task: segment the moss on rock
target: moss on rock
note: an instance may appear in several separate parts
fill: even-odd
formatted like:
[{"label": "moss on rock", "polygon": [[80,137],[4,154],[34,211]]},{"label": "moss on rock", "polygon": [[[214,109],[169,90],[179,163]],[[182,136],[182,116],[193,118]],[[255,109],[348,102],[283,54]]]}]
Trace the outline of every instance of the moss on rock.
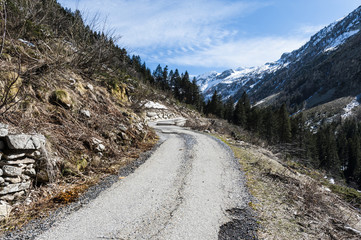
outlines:
[{"label": "moss on rock", "polygon": [[69,109],[73,107],[73,102],[71,98],[69,93],[66,90],[62,89],[58,89],[53,92],[50,97],[49,102],[55,105],[59,105],[67,109]]}]

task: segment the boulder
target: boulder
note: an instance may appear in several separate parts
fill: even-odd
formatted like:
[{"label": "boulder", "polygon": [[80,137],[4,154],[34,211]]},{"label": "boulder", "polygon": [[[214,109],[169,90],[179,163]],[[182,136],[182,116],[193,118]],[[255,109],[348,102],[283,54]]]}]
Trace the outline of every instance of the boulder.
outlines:
[{"label": "boulder", "polygon": [[8,125],[6,124],[0,123],[0,137],[6,137],[4,136],[8,135]]},{"label": "boulder", "polygon": [[0,178],[0,185],[3,185],[5,183],[5,179],[1,177]]},{"label": "boulder", "polygon": [[44,136],[39,134],[33,135],[24,134],[21,134],[17,135],[10,135],[6,136],[6,141],[9,148],[9,149],[16,150],[36,150],[40,149],[43,145],[45,145],[46,140]]},{"label": "boulder", "polygon": [[70,95],[66,90],[62,89],[58,89],[53,92],[50,97],[49,100],[50,103],[56,105],[61,106],[67,109],[71,109],[73,106],[73,101],[70,96]]},{"label": "boulder", "polygon": [[[4,150],[5,148],[5,142],[0,140],[0,150]],[[1,136],[1,132],[0,134]]]},{"label": "boulder", "polygon": [[12,209],[12,208],[8,203],[4,201],[0,201],[0,220],[2,220],[9,217],[10,213]]},{"label": "boulder", "polygon": [[4,195],[21,191],[29,189],[31,184],[30,182],[26,182],[24,183],[12,184],[8,184],[8,185],[2,188],[0,188],[0,195]]},{"label": "boulder", "polygon": [[3,174],[3,170],[1,168],[0,170],[0,176],[4,175]]},{"label": "boulder", "polygon": [[2,171],[3,169],[3,174],[4,176],[15,177],[20,176],[22,174],[22,170],[21,168],[7,165],[5,165],[4,167],[3,165]]}]

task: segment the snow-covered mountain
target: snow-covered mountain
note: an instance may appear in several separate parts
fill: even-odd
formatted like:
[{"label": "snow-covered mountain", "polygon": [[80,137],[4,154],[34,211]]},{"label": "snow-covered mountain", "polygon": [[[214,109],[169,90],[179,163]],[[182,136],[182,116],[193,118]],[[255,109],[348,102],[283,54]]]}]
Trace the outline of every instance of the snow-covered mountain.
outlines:
[{"label": "snow-covered mountain", "polygon": [[[327,69],[337,61],[342,52],[350,51],[350,57],[352,54],[350,47],[360,49],[361,45],[355,39],[360,36],[361,22],[361,6],[346,17],[335,22],[326,27],[311,37],[310,41],[300,48],[290,53],[284,53],[278,61],[266,64],[262,66],[250,68],[229,69],[221,73],[213,72],[201,75],[197,77],[197,82],[202,92],[206,99],[210,98],[215,90],[225,99],[232,96],[237,100],[245,90],[248,93],[253,101],[256,102],[266,98],[271,100],[270,96],[276,96],[286,102],[285,95],[289,96],[291,90],[298,90],[301,92],[296,93],[299,99],[293,99],[290,104],[301,104],[311,106],[328,99],[322,98],[323,95],[334,95],[335,89],[333,84],[328,84],[328,87],[320,85],[317,81],[317,74],[325,76],[333,71],[333,68]],[[317,66],[324,64],[328,61],[328,66],[318,70]],[[313,71],[314,77],[308,74]],[[359,71],[357,67],[353,71]],[[318,100],[315,100],[315,96],[318,96]],[[323,80],[318,82],[326,83]],[[354,43],[347,44],[352,41]],[[361,68],[361,61],[359,65]]]}]

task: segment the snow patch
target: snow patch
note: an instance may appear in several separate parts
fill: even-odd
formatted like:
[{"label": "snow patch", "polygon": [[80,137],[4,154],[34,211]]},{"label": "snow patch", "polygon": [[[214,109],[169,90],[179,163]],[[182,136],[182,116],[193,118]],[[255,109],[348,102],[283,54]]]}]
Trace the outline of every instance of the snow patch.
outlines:
[{"label": "snow patch", "polygon": [[359,29],[357,30],[346,32],[335,39],[334,39],[332,43],[327,46],[324,51],[324,52],[328,52],[336,50],[339,46],[343,44],[347,39],[356,34],[359,32]]},{"label": "snow patch", "polygon": [[152,109],[168,109],[167,107],[159,103],[153,102],[154,101],[150,101],[145,104],[144,105],[145,108]]},{"label": "snow patch", "polygon": [[352,111],[354,108],[359,106],[360,105],[359,101],[361,96],[361,94],[360,94],[354,98],[343,110],[344,110],[344,114],[341,115],[342,119],[345,119],[352,115]]}]

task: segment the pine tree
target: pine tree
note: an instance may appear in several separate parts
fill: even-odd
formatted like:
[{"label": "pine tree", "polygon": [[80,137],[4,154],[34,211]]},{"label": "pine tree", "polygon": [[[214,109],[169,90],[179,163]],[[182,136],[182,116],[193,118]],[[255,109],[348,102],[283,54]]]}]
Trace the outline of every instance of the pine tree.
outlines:
[{"label": "pine tree", "polygon": [[245,127],[245,126],[247,119],[245,109],[245,107],[241,100],[241,98],[237,103],[234,110],[233,117],[233,123],[240,126]]},{"label": "pine tree", "polygon": [[348,165],[346,171],[346,175],[348,176],[348,180],[354,182],[358,181],[359,180],[361,159],[360,144],[360,140],[358,136],[354,135],[352,138],[348,139],[348,144],[349,160]]},{"label": "pine tree", "polygon": [[229,122],[231,122],[233,118],[234,106],[234,102],[232,96],[230,96],[225,104],[225,109],[224,118]]},{"label": "pine tree", "polygon": [[280,109],[279,112],[278,116],[279,130],[279,138],[280,142],[286,143],[291,141],[291,127],[289,115],[285,104],[283,104]]},{"label": "pine tree", "polygon": [[263,135],[269,143],[273,143],[275,139],[277,126],[276,122],[275,115],[271,109],[266,109],[264,116],[262,120],[263,124],[263,131],[264,129]]},{"label": "pine tree", "polygon": [[251,108],[251,106],[249,98],[246,92],[245,92],[242,94],[241,101],[244,106],[245,114],[248,115]]},{"label": "pine tree", "polygon": [[161,87],[163,90],[167,90],[169,89],[168,76],[168,66],[165,66],[162,73],[161,86]]},{"label": "pine tree", "polygon": [[172,76],[172,77],[171,81],[173,85],[173,93],[175,98],[179,100],[181,100],[181,75],[180,77],[179,72],[177,68]]},{"label": "pine tree", "polygon": [[223,105],[221,101],[221,96],[219,96],[216,90],[215,90],[213,95],[209,103],[208,108],[208,113],[216,115],[218,117],[222,118],[223,116]]},{"label": "pine tree", "polygon": [[158,86],[161,86],[163,77],[163,70],[161,66],[159,65],[161,64],[159,64],[156,69],[153,73],[153,75],[155,82]]}]

